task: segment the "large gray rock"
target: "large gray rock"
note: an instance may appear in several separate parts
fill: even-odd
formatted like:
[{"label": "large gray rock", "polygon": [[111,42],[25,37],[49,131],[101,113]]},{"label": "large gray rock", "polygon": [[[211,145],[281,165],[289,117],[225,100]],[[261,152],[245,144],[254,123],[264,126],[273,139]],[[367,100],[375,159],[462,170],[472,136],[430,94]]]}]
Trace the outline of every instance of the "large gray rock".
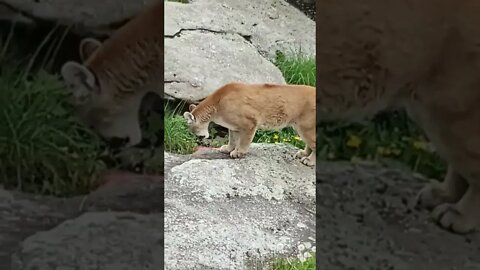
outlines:
[{"label": "large gray rock", "polygon": [[165,39],[165,58],[164,62],[165,72],[165,94],[178,99],[196,101],[204,98],[222,85],[232,81],[240,81],[254,83],[286,83],[279,69],[259,54],[255,48],[240,36],[235,34],[217,34],[209,32],[193,31],[191,32],[184,32],[175,39]]},{"label": "large gray rock", "polygon": [[306,54],[315,55],[315,22],[299,10],[295,8],[284,0],[264,0],[260,1],[250,0],[197,0],[187,4],[165,2],[165,35],[170,38],[184,30],[206,29],[212,31],[234,33],[247,37],[263,56],[270,58],[274,56],[277,49],[286,52],[293,51],[301,51]]},{"label": "large gray rock", "polygon": [[[269,256],[284,254],[304,256],[315,246],[315,220],[311,211],[315,209],[315,173],[313,169],[302,164],[291,156],[298,150],[288,145],[253,144],[249,154],[243,159],[230,159],[227,155],[215,152],[207,152],[184,158],[165,153],[167,181],[165,187],[165,255],[166,269],[244,269],[247,263],[254,264]],[[302,245],[308,248],[306,250],[298,249]]]},{"label": "large gray rock", "polygon": [[[100,188],[86,196],[78,196],[70,198],[59,198],[6,191],[0,188],[0,270],[9,269],[12,264],[12,253],[14,269],[36,269],[30,267],[44,265],[48,263],[60,262],[72,262],[72,256],[79,257],[83,254],[85,261],[98,262],[98,268],[72,268],[76,269],[103,269],[113,261],[108,258],[101,258],[104,250],[110,251],[112,243],[126,243],[148,232],[152,238],[162,233],[162,222],[161,213],[163,202],[163,177],[134,175],[120,172],[112,172],[104,175],[102,179],[105,184]],[[125,252],[124,256],[136,255],[120,245],[114,252]],[[139,263],[132,258],[133,262],[125,262],[124,266],[135,265]],[[91,236],[90,243],[95,243],[94,249],[85,243]],[[139,246],[142,250],[149,249],[149,242],[145,242],[145,248]],[[121,231],[127,228],[133,231],[129,234]],[[38,269],[68,269],[51,267]],[[86,212],[95,212],[78,217]],[[143,216],[137,213],[152,214]],[[150,221],[155,224],[149,227]],[[113,230],[106,233],[102,230]],[[52,252],[57,249],[62,252]],[[45,254],[43,250],[50,251]],[[143,224],[147,230],[143,230]],[[92,251],[98,251],[95,255]]]},{"label": "large gray rock", "polygon": [[42,1],[24,0],[0,0],[0,6],[5,5],[22,14],[35,20],[40,19],[46,21],[56,22],[66,25],[74,25],[72,30],[81,33],[87,32],[92,33],[110,33],[113,28],[112,24],[120,23],[136,14],[146,6],[159,0],[112,0],[108,1],[86,0],[46,0]]},{"label": "large gray rock", "polygon": [[[409,202],[426,182],[425,178],[404,170],[388,168],[375,163],[319,162],[316,167],[318,200],[316,221],[309,212],[313,210],[312,169],[301,167],[289,156],[296,151],[290,147],[254,145],[251,156],[241,160],[233,160],[220,153],[206,152],[185,156],[165,154],[166,188],[165,240],[167,269],[243,269],[240,265],[257,263],[256,258],[276,252],[288,252],[298,256],[300,247],[315,246],[320,259],[317,263],[319,269],[339,270],[350,269],[362,270],[381,269],[409,270],[413,269],[464,270],[480,270],[480,233],[461,236],[442,230],[432,222],[428,211],[417,211],[410,209]],[[47,270],[87,269],[70,265],[56,268],[59,262],[74,262],[73,256],[79,258],[78,262],[97,263],[97,269],[127,269],[138,270],[143,262],[156,267],[162,220],[161,216],[163,187],[159,180],[117,173],[109,184],[89,195],[66,199],[32,195],[0,190],[0,269],[10,269],[10,257],[13,253],[15,270],[48,262],[54,265]],[[285,176],[291,168],[296,178]],[[315,233],[313,224],[318,224],[321,229]],[[315,242],[308,238],[316,235],[319,241]],[[278,171],[278,177],[266,177]],[[93,212],[78,216],[83,211]],[[188,268],[196,263],[196,268]]]},{"label": "large gray rock", "polygon": [[238,81],[250,83],[286,83],[281,73],[272,63],[277,50],[287,53],[302,53],[313,57],[315,53],[315,23],[303,13],[283,0],[246,1],[226,0],[197,0],[187,4],[172,2],[165,2],[165,97],[193,101],[197,101],[204,98],[223,84],[233,81]]},{"label": "large gray rock", "polygon": [[163,241],[162,230],[163,218],[161,214],[144,215],[124,212],[90,212],[82,215],[78,218],[66,221],[51,230],[35,234],[24,241],[12,261],[12,270],[49,270],[56,269],[68,270],[72,269],[81,270],[101,269],[106,270],[160,269],[162,265]]},{"label": "large gray rock", "polygon": [[3,5],[0,4],[0,21],[21,22],[19,23],[30,24],[34,22],[33,20],[21,14],[20,12],[16,11],[10,7]]}]

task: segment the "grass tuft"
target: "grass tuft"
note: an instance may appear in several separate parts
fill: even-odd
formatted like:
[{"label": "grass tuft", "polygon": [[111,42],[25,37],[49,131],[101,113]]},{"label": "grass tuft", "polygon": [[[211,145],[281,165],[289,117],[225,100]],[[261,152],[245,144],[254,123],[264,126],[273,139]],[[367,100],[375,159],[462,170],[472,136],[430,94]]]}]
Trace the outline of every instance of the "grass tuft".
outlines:
[{"label": "grass tuft", "polygon": [[88,192],[91,188],[95,178],[96,172],[106,166],[98,157],[101,151],[101,146],[98,139],[92,132],[82,126],[76,118],[69,100],[69,93],[58,78],[43,71],[32,73],[25,79],[21,79],[25,73],[21,68],[9,65],[3,64],[0,73],[0,138],[0,183],[7,187],[29,192],[53,195],[68,195]]},{"label": "grass tuft", "polygon": [[316,261],[315,256],[307,258],[304,262],[303,260],[303,262],[297,259],[282,259],[275,261],[272,265],[272,266],[271,270],[315,270],[316,268]]},{"label": "grass tuft", "polygon": [[285,54],[281,52],[277,52],[276,57],[275,65],[279,68],[288,84],[303,85],[316,86],[316,64],[314,56],[309,56],[298,53]]},{"label": "grass tuft", "polygon": [[167,104],[165,107],[164,124],[164,143],[165,151],[174,153],[183,154],[188,154],[192,153],[197,145],[197,139],[195,135],[189,130],[185,120],[179,111],[180,106],[173,108]]}]

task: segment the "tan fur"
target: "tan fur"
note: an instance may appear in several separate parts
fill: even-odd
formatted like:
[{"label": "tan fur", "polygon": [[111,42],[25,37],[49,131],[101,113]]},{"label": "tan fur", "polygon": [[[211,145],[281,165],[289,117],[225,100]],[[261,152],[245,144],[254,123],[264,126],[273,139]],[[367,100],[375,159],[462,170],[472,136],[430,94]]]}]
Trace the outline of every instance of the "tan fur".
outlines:
[{"label": "tan fur", "polygon": [[418,204],[433,209],[434,218],[440,226],[458,233],[468,232],[480,225],[480,33],[480,2],[472,0],[459,1],[451,0],[426,0],[422,1],[396,0],[324,0],[317,14],[317,36],[322,37],[317,43],[319,93],[317,97],[319,108],[317,118],[321,120],[349,119],[372,115],[383,109],[395,107],[404,108],[425,132],[439,153],[449,164],[448,172],[443,183],[434,183],[425,187],[418,195]]},{"label": "tan fur", "polygon": [[190,128],[196,135],[208,137],[208,124],[213,122],[229,129],[229,143],[220,148],[220,152],[229,153],[232,158],[242,158],[247,152],[257,129],[280,129],[290,126],[294,128],[306,144],[305,149],[298,152],[294,157],[301,158],[302,163],[311,166],[315,164],[316,135],[315,116],[315,88],[309,86],[287,85],[259,84],[230,83],[223,86],[210,95],[197,106],[190,105],[190,112],[185,112],[184,116]]},{"label": "tan fur", "polygon": [[118,30],[107,40],[102,44],[97,40],[89,38],[83,40],[80,46],[80,54],[83,64],[72,62],[65,63],[60,72],[74,95],[76,108],[84,122],[93,128],[101,135],[106,138],[117,137],[129,139],[129,146],[141,142],[141,132],[137,114],[143,97],[149,92],[154,92],[161,96],[163,72],[163,2],[158,2],[147,8]]}]

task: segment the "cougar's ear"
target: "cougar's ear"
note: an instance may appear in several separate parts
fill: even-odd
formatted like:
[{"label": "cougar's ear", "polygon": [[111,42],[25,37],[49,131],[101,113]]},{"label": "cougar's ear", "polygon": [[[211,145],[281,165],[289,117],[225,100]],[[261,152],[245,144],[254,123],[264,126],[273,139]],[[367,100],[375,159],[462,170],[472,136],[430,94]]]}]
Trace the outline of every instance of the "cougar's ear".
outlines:
[{"label": "cougar's ear", "polygon": [[82,83],[90,88],[94,89],[95,83],[95,77],[93,73],[89,69],[83,65],[79,63],[71,61],[68,61],[62,66],[61,70],[61,74],[63,78],[67,83],[71,84]]},{"label": "cougar's ear", "polygon": [[95,87],[95,77],[93,73],[85,66],[73,61],[69,61],[64,64],[61,69],[61,75],[68,87],[72,92],[77,101],[81,101],[85,99],[85,97],[91,95],[93,91],[98,91],[98,87]]},{"label": "cougar's ear", "polygon": [[101,42],[93,38],[86,38],[81,41],[79,48],[80,57],[82,62],[85,62],[102,44]]},{"label": "cougar's ear", "polygon": [[196,105],[194,104],[190,104],[189,107],[189,111],[192,112],[196,107]]},{"label": "cougar's ear", "polygon": [[195,118],[193,114],[189,112],[185,112],[183,115],[186,120],[188,124],[190,124],[194,122],[195,122]]}]

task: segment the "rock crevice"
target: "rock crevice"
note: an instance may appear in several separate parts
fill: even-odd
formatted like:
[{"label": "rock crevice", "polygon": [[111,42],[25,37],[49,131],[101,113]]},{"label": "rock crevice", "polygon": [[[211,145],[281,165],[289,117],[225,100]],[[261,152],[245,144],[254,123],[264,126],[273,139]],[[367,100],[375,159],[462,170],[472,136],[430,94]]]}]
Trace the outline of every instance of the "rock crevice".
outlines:
[{"label": "rock crevice", "polygon": [[166,38],[174,38],[178,37],[184,32],[195,31],[204,32],[208,32],[218,34],[236,34],[240,36],[246,40],[247,42],[252,43],[251,40],[251,35],[247,35],[236,32],[232,32],[216,30],[205,28],[199,27],[201,28],[185,28],[181,29],[177,32],[172,35],[165,35]]}]

